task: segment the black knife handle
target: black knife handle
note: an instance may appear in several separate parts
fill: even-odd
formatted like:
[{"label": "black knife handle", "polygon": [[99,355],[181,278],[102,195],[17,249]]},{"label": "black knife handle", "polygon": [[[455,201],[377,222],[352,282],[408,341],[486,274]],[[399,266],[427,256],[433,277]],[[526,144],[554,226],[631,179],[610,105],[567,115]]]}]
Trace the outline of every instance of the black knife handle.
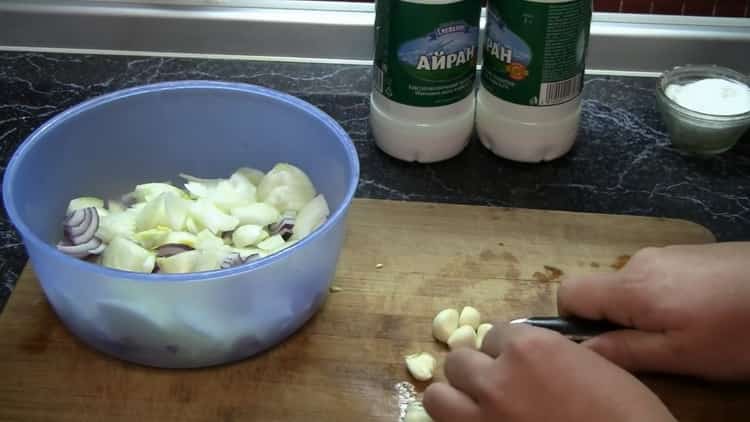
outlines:
[{"label": "black knife handle", "polygon": [[529,317],[524,322],[531,325],[556,331],[568,337],[572,340],[579,342],[604,333],[617,330],[625,329],[626,327],[604,320],[591,320],[574,317]]}]

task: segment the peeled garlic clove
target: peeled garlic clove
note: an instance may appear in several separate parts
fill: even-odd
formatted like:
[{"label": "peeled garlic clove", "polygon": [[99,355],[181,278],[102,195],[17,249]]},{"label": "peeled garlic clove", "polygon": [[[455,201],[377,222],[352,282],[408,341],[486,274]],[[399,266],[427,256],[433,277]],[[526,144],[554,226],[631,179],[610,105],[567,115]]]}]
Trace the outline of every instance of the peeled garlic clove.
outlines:
[{"label": "peeled garlic clove", "polygon": [[481,316],[479,311],[475,308],[470,306],[465,306],[462,310],[460,314],[459,321],[459,326],[468,325],[475,329],[480,325],[481,321]]},{"label": "peeled garlic clove", "polygon": [[424,353],[412,354],[405,357],[407,368],[411,375],[416,379],[420,381],[427,381],[432,379],[436,364],[436,359],[428,353],[422,352]]},{"label": "peeled garlic clove", "polygon": [[479,325],[477,329],[476,346],[477,349],[481,349],[484,339],[486,335],[493,327],[493,325],[488,323],[484,323],[484,324]]},{"label": "peeled garlic clove", "polygon": [[423,406],[421,402],[415,401],[410,403],[407,407],[405,416],[403,422],[432,422],[433,420],[426,411]]},{"label": "peeled garlic clove", "polygon": [[439,312],[436,316],[433,321],[432,333],[435,338],[443,343],[447,343],[448,339],[454,331],[458,328],[459,314],[457,310],[453,309],[446,309]]},{"label": "peeled garlic clove", "polygon": [[463,325],[453,332],[448,339],[447,342],[451,350],[453,350],[464,347],[475,349],[476,347],[476,334],[472,326],[467,325]]}]

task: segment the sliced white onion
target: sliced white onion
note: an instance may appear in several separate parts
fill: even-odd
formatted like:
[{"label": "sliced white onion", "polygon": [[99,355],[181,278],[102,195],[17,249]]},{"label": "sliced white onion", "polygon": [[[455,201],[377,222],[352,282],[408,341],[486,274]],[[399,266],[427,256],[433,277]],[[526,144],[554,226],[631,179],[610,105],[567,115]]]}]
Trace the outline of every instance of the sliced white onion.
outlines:
[{"label": "sliced white onion", "polygon": [[296,185],[284,185],[273,188],[263,199],[263,202],[273,206],[279,210],[292,210],[297,211],[300,209],[315,196],[315,192],[307,190]]},{"label": "sliced white onion", "polygon": [[119,213],[112,213],[102,218],[96,236],[108,243],[112,241],[113,238],[118,236],[128,238],[134,235],[136,228],[136,212],[132,210]]},{"label": "sliced white onion", "polygon": [[262,250],[269,251],[274,251],[282,247],[286,243],[281,235],[275,235],[270,237],[259,243],[258,243],[257,247]]},{"label": "sliced white onion", "polygon": [[325,222],[330,213],[330,212],[327,202],[322,194],[317,196],[302,208],[296,218],[293,234],[291,238],[293,240],[298,240],[303,238],[308,235]]},{"label": "sliced white onion", "polygon": [[155,254],[132,241],[121,237],[115,237],[101,255],[101,261],[102,265],[112,268],[129,271],[149,273],[153,271],[155,264]]},{"label": "sliced white onion", "polygon": [[160,257],[156,260],[159,267],[159,273],[187,273],[192,272],[201,253],[195,250],[189,250],[174,254],[168,257]]},{"label": "sliced white onion", "polygon": [[[257,196],[260,201],[268,202],[267,199],[273,190],[281,186],[293,186],[300,196],[306,197],[298,207],[302,206],[315,196],[315,189],[312,183],[306,174],[300,169],[288,163],[279,163],[272,168],[263,178],[258,186]],[[282,208],[286,210],[292,208]]]},{"label": "sliced white onion", "polygon": [[226,214],[209,201],[204,198],[200,198],[191,205],[190,214],[195,222],[211,231],[214,234],[233,230],[239,225],[239,221],[236,217]]},{"label": "sliced white onion", "polygon": [[269,236],[268,232],[265,231],[262,226],[256,225],[242,225],[232,232],[231,240],[235,247],[242,248],[253,245],[263,240]]},{"label": "sliced white onion", "polygon": [[136,230],[139,232],[151,229],[160,226],[169,226],[169,218],[166,211],[165,194],[161,194],[148,201],[144,207],[138,212],[135,220],[136,224]]},{"label": "sliced white onion", "polygon": [[257,169],[245,167],[241,167],[232,175],[241,175],[257,187],[265,175],[263,172]]},{"label": "sliced white onion", "polygon": [[137,185],[133,193],[134,196],[138,202],[149,202],[166,192],[169,192],[181,197],[185,197],[185,192],[178,188],[168,183],[147,183],[145,184]]},{"label": "sliced white onion", "polygon": [[279,211],[271,205],[260,202],[230,209],[231,214],[239,219],[239,224],[245,225],[248,224],[263,226],[269,225],[275,222],[279,219],[280,215]]}]

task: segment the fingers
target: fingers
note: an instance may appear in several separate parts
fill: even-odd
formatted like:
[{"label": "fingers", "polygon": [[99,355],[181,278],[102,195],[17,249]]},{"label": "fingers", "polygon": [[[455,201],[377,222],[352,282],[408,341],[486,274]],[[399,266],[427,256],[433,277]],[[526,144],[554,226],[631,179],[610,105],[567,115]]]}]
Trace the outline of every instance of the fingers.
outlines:
[{"label": "fingers", "polygon": [[654,299],[652,293],[652,286],[620,271],[612,273],[601,273],[567,280],[561,284],[557,294],[558,312],[562,315],[573,315],[584,318],[596,320],[608,320],[629,327],[634,327],[644,329],[652,329],[653,322],[649,318],[651,303]]},{"label": "fingers", "polygon": [[665,334],[645,332],[633,330],[622,330],[603,334],[582,343],[608,360],[625,369],[634,372],[670,371],[678,360]]},{"label": "fingers", "polygon": [[515,339],[531,334],[538,330],[547,331],[543,329],[526,324],[508,324],[496,323],[490,331],[486,335],[482,345],[481,351],[487,355],[494,358],[500,356],[510,343]]},{"label": "fingers", "polygon": [[439,422],[470,421],[480,421],[480,410],[478,405],[469,396],[450,385],[445,383],[433,383],[425,390],[423,398],[423,404],[428,413],[434,421]]},{"label": "fingers", "polygon": [[485,376],[493,370],[494,359],[487,355],[470,349],[460,349],[450,353],[446,359],[444,366],[444,372],[446,377],[452,386],[464,392],[475,399],[481,397],[482,392],[488,389],[481,384],[488,378]]}]

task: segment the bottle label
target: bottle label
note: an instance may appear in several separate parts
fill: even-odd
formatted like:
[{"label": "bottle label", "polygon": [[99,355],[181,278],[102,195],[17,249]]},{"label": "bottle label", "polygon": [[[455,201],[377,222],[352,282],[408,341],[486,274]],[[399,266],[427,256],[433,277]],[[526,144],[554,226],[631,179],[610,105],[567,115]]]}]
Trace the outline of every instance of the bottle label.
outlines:
[{"label": "bottle label", "polygon": [[482,85],[495,96],[509,102],[530,106],[548,106],[561,104],[576,98],[581,93],[592,11],[592,0],[575,0],[563,3],[538,3],[522,0],[489,0],[486,37],[483,49],[483,66],[481,76]]},{"label": "bottle label", "polygon": [[376,9],[375,37],[374,84],[373,88],[389,99],[403,104],[424,107],[442,106],[460,101],[472,92],[476,74],[479,22],[481,7],[480,0],[465,0],[454,3],[440,5],[411,3],[398,0],[377,0]]}]

